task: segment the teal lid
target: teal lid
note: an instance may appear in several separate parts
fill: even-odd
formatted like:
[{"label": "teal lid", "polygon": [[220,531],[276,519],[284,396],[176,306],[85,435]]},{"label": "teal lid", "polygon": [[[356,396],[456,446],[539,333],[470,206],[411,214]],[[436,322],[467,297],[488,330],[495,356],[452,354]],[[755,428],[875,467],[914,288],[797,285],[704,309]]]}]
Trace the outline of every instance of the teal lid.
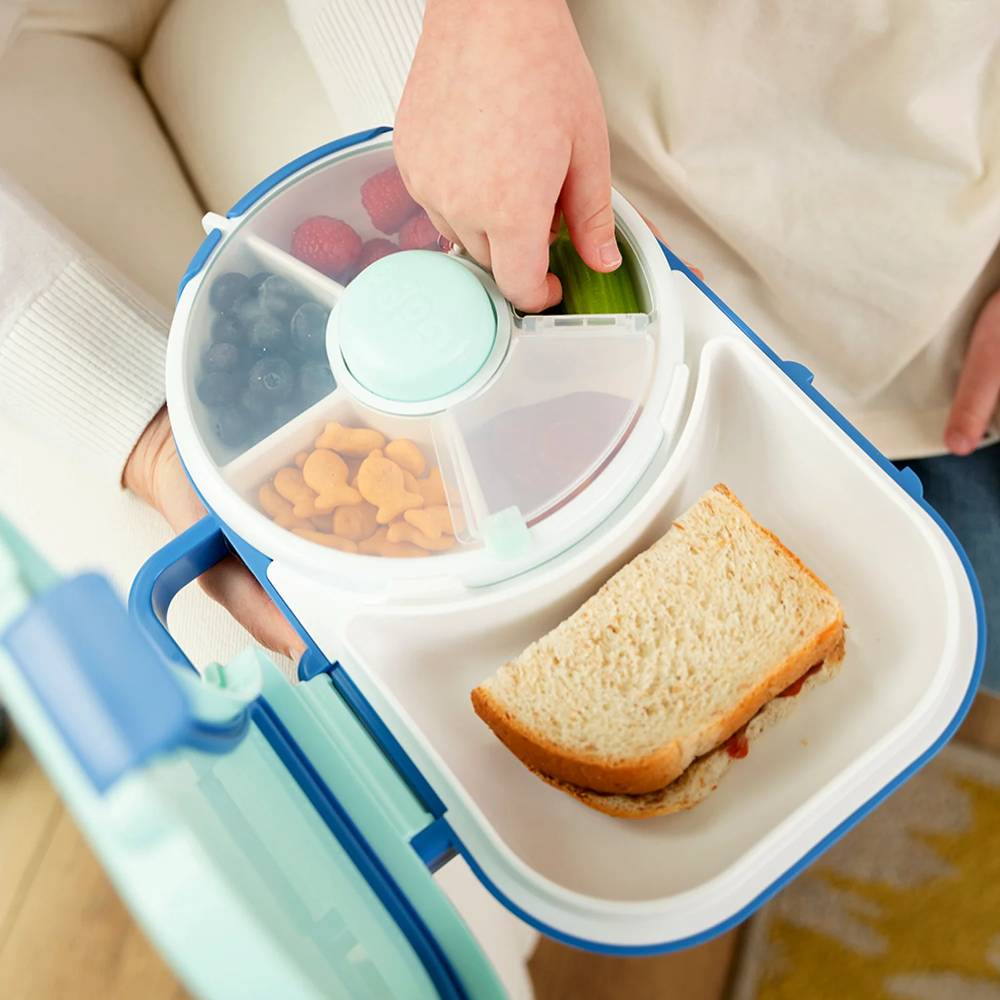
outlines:
[{"label": "teal lid", "polygon": [[385,399],[402,402],[419,402],[442,397],[461,387],[480,370],[492,350],[498,328],[490,296],[472,271],[452,256],[428,251],[404,251],[380,258],[350,282],[334,312],[341,354],[349,371],[364,388]]},{"label": "teal lid", "polygon": [[[100,791],[53,713],[53,699],[28,680],[30,672],[51,673],[52,644],[78,634],[74,623],[95,617],[93,576],[63,582],[0,515],[0,699],[69,808],[132,913],[191,992],[205,998],[280,997],[284,1000],[323,1000],[330,997],[413,998],[417,1000],[462,996],[499,1000],[503,990],[489,962],[410,842],[434,821],[324,674],[293,688],[261,652],[251,649],[224,667],[214,665],[208,685],[193,672],[167,668],[152,647],[130,649],[136,716],[145,717],[164,699],[149,681],[167,671],[199,717],[219,718],[222,700],[242,710],[242,700],[255,702],[250,723],[238,737],[209,751],[183,742],[136,764]],[[64,601],[46,620],[51,642],[37,645],[38,663],[28,663],[25,646],[9,644],[13,628],[37,615],[39,604],[59,591],[74,593],[79,605]],[[65,660],[66,698],[109,706],[108,690],[94,685],[98,670],[85,649]],[[128,740],[112,712],[92,712],[90,738],[97,747]],[[319,807],[330,800],[349,815],[350,838]],[[122,654],[122,633],[108,627],[108,646],[114,657]],[[307,753],[309,771],[290,766]],[[355,838],[368,850],[349,849]],[[361,866],[369,855],[379,863]]]}]

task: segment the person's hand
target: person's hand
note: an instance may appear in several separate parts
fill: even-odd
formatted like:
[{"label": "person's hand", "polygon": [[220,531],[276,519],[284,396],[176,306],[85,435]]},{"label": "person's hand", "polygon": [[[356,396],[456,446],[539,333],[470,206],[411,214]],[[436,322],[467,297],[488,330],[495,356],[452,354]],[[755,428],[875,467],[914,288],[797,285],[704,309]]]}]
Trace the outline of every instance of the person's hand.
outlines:
[{"label": "person's hand", "polygon": [[[126,487],[161,513],[174,531],[179,533],[201,519],[206,512],[187,480],[173,441],[165,407],[152,421],[142,435],[126,465],[123,480]],[[199,581],[210,596],[221,604],[264,646],[297,660],[304,650],[303,642],[254,577],[235,557],[229,557],[203,575]]]},{"label": "person's hand", "polygon": [[479,263],[491,269],[502,293],[523,311],[539,312],[561,299],[560,281],[548,271],[548,247],[561,210],[579,255],[594,271],[614,271],[622,261],[614,235],[607,128],[597,84],[563,0],[428,0],[420,39],[398,111],[394,137],[396,159],[405,184],[444,236],[461,244]]},{"label": "person's hand", "polygon": [[973,329],[945,433],[945,444],[952,453],[966,456],[978,446],[996,409],[1000,392],[1000,292],[996,292],[986,303],[979,315]]}]

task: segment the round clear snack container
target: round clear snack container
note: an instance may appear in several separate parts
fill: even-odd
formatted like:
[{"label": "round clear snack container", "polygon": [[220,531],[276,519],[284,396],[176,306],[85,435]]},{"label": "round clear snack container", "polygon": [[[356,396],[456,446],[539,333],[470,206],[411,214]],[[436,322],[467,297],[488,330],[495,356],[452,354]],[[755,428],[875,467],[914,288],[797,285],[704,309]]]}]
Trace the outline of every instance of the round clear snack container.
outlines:
[{"label": "round clear snack container", "polygon": [[[187,469],[209,505],[261,552],[364,589],[379,590],[386,579],[448,576],[475,584],[510,577],[563,551],[598,525],[634,487],[656,451],[674,433],[686,382],[682,326],[671,286],[639,265],[639,254],[659,253],[655,241],[629,205],[616,196],[618,235],[639,310],[618,315],[520,314],[503,298],[489,273],[438,235],[399,183],[389,140],[383,138],[318,161],[274,187],[237,220],[208,216],[207,225],[220,227],[223,239],[174,324],[167,363],[171,419]],[[417,445],[416,465],[407,465],[403,489],[425,495],[424,507],[447,507],[449,524],[433,549],[415,553],[413,544],[388,545],[379,559],[366,539],[407,538],[410,522],[390,504],[375,523],[367,500],[357,504],[359,466],[379,443],[389,459],[400,440]],[[335,452],[340,439],[323,433],[330,426],[375,432],[362,448],[338,452],[347,469],[325,455],[325,473],[348,486],[311,504],[302,467],[319,442]],[[369,517],[340,512],[336,525],[352,523],[350,538],[337,537],[330,503],[345,498]],[[434,559],[396,558],[392,551],[433,555]]]}]

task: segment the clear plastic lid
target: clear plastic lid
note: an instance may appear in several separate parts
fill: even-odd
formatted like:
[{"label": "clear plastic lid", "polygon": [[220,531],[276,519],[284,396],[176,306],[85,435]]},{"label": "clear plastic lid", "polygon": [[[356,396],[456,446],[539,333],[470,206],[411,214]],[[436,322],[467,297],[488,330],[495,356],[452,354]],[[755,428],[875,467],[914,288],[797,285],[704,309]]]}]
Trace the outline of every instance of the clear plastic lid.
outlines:
[{"label": "clear plastic lid", "polygon": [[[320,160],[270,192],[239,220],[203,274],[184,329],[183,372],[191,416],[208,456],[231,488],[280,526],[315,544],[351,554],[413,557],[485,547],[502,556],[530,544],[530,529],[566,506],[606,470],[636,425],[655,377],[657,345],[649,292],[627,234],[620,233],[627,287],[595,292],[595,305],[627,303],[629,312],[523,315],[509,308],[487,272],[442,238],[403,187],[388,142],[382,140]],[[571,271],[561,275],[576,307],[588,297]]]}]

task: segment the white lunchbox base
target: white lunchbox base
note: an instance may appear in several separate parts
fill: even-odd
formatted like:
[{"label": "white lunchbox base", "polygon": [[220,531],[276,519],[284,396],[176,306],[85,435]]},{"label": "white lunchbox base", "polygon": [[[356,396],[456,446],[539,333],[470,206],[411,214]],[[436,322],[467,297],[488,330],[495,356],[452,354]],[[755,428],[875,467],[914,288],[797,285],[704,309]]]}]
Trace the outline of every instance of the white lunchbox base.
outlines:
[{"label": "white lunchbox base", "polygon": [[[976,657],[977,612],[966,570],[950,541],[929,515],[816,406],[686,276],[674,275],[684,312],[687,362],[692,374],[686,423],[674,447],[663,449],[631,495],[607,522],[575,548],[513,582],[469,591],[446,607],[356,607],[276,562],[269,579],[325,653],[340,662],[447,806],[446,818],[486,882],[529,920],[561,936],[610,948],[639,949],[691,940],[734,920],[762,895],[777,888],[801,859],[818,850],[851,815],[885,794],[952,726],[970,690]],[[804,696],[791,716],[760,739],[705,802],[689,813],[635,823],[593,812],[538,780],[507,751],[473,713],[468,694],[480,681],[571,612],[613,571],[656,538],[707,489],[720,480],[731,487],[757,519],[775,531],[841,597],[849,627],[846,662],[838,678]]]}]

